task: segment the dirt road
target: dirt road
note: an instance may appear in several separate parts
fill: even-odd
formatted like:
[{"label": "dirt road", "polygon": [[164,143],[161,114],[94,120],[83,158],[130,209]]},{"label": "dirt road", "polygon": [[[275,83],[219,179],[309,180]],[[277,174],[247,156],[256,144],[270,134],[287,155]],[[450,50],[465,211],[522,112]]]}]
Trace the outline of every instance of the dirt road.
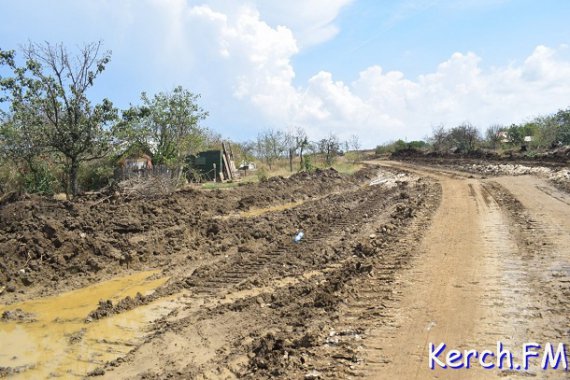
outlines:
[{"label": "dirt road", "polygon": [[[367,359],[362,371],[366,377],[375,379],[482,378],[530,376],[541,378],[568,378],[568,373],[561,371],[541,371],[538,358],[531,360],[529,371],[516,371],[516,365],[521,362],[522,344],[528,342],[547,343],[568,343],[570,330],[568,310],[570,271],[570,197],[535,177],[504,177],[487,180],[472,178],[460,174],[394,163],[381,163],[387,166],[405,168],[419,174],[435,177],[442,184],[442,201],[411,265],[400,277],[401,296],[389,306],[396,323],[374,328],[365,343]],[[498,340],[514,354],[513,369],[482,369],[477,359],[471,361],[472,369],[428,368],[428,344],[447,343],[447,349],[440,357],[443,361],[448,350],[495,350]]]}]

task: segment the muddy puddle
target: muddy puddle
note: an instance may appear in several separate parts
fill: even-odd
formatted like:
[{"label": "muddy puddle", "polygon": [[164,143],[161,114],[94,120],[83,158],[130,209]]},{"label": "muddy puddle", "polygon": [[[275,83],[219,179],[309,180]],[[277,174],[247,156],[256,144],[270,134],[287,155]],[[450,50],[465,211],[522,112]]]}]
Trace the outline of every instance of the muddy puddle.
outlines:
[{"label": "muddy puddle", "polygon": [[168,313],[173,307],[174,301],[164,299],[111,317],[89,323],[84,322],[88,313],[96,308],[100,299],[110,299],[115,303],[127,296],[135,296],[137,292],[147,295],[166,282],[167,278],[157,278],[157,271],[147,271],[107,281],[81,289],[56,296],[7,305],[0,305],[0,315],[7,311],[21,318],[0,319],[0,374],[11,374],[15,378],[27,379],[50,378],[67,378],[82,377],[106,362],[125,355],[136,345],[141,342],[148,330],[150,322]]}]

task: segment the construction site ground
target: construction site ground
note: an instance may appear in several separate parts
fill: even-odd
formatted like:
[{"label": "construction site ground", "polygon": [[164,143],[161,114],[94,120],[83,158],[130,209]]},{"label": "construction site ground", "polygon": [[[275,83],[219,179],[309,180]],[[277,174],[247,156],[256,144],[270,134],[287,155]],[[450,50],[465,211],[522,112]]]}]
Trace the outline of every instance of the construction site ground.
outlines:
[{"label": "construction site ground", "polygon": [[[526,173],[461,163],[422,163],[375,160],[353,176],[342,175],[332,170],[302,173],[226,190],[183,189],[168,196],[140,196],[111,193],[86,196],[72,203],[34,196],[15,196],[0,205],[0,377],[26,378],[191,379],[400,379],[569,378],[567,370],[541,370],[537,358],[526,371],[508,368],[485,370],[475,361],[470,369],[428,368],[428,345],[443,343],[459,350],[495,350],[498,340],[514,351],[514,362],[521,363],[521,348],[525,342],[570,343],[570,200],[564,164],[547,172]],[[305,235],[298,244],[292,240],[300,230]]]}]

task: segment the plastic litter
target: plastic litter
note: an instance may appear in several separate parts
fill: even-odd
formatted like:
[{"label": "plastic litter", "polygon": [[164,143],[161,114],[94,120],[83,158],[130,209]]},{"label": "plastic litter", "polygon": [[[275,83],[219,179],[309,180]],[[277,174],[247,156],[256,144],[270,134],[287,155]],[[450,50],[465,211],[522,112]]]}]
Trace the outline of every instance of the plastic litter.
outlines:
[{"label": "plastic litter", "polygon": [[299,243],[302,239],[304,237],[304,233],[303,231],[299,231],[296,235],[293,240],[295,243]]}]

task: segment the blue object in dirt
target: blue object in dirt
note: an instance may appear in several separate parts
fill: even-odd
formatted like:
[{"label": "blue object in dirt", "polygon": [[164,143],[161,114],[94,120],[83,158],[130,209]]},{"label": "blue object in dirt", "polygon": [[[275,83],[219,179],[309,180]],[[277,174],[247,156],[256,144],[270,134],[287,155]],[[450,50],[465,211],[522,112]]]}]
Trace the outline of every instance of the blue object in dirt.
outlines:
[{"label": "blue object in dirt", "polygon": [[293,239],[295,243],[299,243],[303,237],[305,232],[301,231],[293,238],[295,239]]}]

